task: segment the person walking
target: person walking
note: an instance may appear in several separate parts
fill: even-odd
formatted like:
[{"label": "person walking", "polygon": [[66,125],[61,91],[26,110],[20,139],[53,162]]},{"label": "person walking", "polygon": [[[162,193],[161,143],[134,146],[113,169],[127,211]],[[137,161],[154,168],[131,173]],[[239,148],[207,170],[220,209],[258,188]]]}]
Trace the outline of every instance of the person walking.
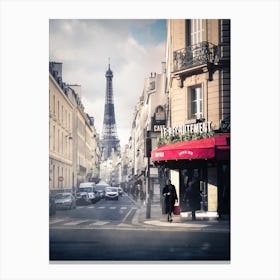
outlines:
[{"label": "person walking", "polygon": [[184,201],[186,201],[189,206],[192,213],[192,220],[196,220],[196,216],[195,212],[196,210],[200,210],[201,206],[200,204],[201,200],[200,189],[199,182],[198,178],[195,177],[191,171],[190,176],[190,177],[187,184],[187,188],[186,188]]},{"label": "person walking", "polygon": [[172,213],[174,209],[175,200],[176,201],[178,201],[178,199],[176,191],[175,186],[171,184],[171,180],[169,179],[167,179],[165,187],[163,189],[162,193],[164,197],[165,203],[165,214],[167,214],[167,220],[168,222],[172,222],[173,221],[172,217]]}]

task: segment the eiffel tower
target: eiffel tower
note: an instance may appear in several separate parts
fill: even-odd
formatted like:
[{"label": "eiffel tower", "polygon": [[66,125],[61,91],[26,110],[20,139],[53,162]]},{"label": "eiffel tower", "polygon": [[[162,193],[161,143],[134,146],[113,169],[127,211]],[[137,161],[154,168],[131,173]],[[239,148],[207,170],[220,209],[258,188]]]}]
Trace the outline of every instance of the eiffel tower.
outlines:
[{"label": "eiffel tower", "polygon": [[120,147],[119,140],[117,136],[117,131],[116,126],[114,106],[113,97],[113,89],[112,85],[113,73],[110,68],[110,59],[109,61],[108,70],[107,70],[105,75],[106,79],[106,86],[105,107],[104,112],[103,129],[102,133],[101,144],[102,160],[105,161],[111,158],[112,154],[112,152],[116,152],[119,153],[120,151]]}]

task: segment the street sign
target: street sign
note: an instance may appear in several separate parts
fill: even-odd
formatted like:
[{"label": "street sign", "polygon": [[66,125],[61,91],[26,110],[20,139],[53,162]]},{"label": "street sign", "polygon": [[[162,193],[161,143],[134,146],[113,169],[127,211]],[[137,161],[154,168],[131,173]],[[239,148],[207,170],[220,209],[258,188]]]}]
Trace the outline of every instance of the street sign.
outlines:
[{"label": "street sign", "polygon": [[60,182],[64,180],[64,177],[63,176],[59,176],[58,179]]}]

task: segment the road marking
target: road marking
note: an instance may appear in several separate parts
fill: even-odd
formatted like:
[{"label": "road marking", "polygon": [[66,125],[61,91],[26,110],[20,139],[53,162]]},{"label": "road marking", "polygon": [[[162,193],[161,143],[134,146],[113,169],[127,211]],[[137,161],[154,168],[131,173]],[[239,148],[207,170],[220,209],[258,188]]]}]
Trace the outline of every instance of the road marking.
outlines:
[{"label": "road marking", "polygon": [[75,208],[80,209],[85,208],[85,206],[78,206]]},{"label": "road marking", "polygon": [[135,208],[131,208],[129,212],[128,212],[124,218],[121,223],[125,223],[124,222],[133,210],[137,209]]},{"label": "road marking", "polygon": [[128,208],[126,207],[122,207],[119,209],[124,209],[124,210]]},{"label": "road marking", "polygon": [[116,207],[111,207],[108,209],[116,209]]},{"label": "road marking", "polygon": [[97,208],[99,209],[104,209],[105,207],[104,206],[100,206],[100,207]]},{"label": "road marking", "polygon": [[91,208],[91,209],[96,207],[94,206],[90,206],[87,208]]},{"label": "road marking", "polygon": [[65,223],[63,224],[67,226],[70,225],[68,226],[76,225],[89,221],[87,220],[76,220],[78,221],[67,222],[69,223]]},{"label": "road marking", "polygon": [[106,221],[98,221],[93,223],[92,223],[87,226],[90,226],[103,225],[110,223]]},{"label": "road marking", "polygon": [[56,219],[49,222],[51,224],[57,223],[63,221],[67,221],[64,219]]}]

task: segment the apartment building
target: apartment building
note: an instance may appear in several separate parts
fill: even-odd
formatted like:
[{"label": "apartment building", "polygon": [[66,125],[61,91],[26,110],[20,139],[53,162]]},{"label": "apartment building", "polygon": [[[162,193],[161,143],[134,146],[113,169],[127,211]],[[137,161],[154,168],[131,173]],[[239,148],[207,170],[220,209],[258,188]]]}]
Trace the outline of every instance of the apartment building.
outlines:
[{"label": "apartment building", "polygon": [[[194,173],[200,182],[200,190],[203,197],[200,210],[217,211],[221,214],[229,215],[230,207],[230,104],[230,20],[226,19],[169,19],[167,23],[167,43],[166,51],[167,73],[167,85],[169,96],[167,127],[163,129],[161,143],[166,145],[153,151],[151,160],[159,166],[170,169],[169,175],[176,186],[182,208],[184,210],[183,198],[188,177]],[[208,147],[212,153],[207,153]],[[178,144],[181,140],[182,144]]]},{"label": "apartment building", "polygon": [[93,118],[86,114],[81,99],[81,85],[69,85],[63,82],[62,77],[62,63],[54,62],[50,62],[49,67],[49,148],[49,188],[52,193],[66,191],[75,192],[80,183],[91,179],[93,167],[94,167],[99,154],[95,128],[94,127]]}]

